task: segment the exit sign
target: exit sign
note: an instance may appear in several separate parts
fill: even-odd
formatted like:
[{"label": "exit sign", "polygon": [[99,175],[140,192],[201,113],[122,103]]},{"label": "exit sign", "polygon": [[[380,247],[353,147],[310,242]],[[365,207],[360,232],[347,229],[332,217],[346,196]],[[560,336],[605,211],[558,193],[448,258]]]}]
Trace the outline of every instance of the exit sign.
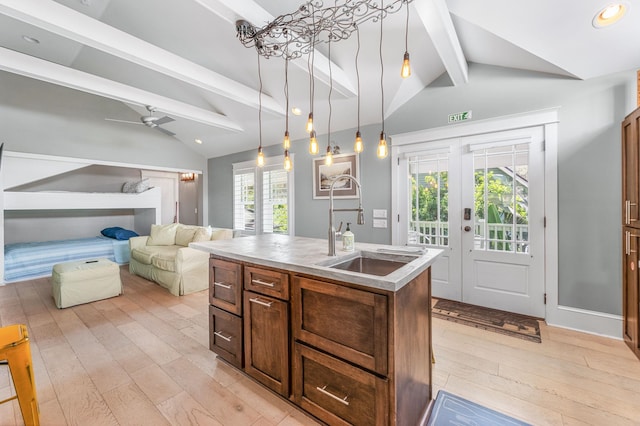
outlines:
[{"label": "exit sign", "polygon": [[452,123],[457,122],[468,120],[472,118],[472,112],[470,109],[469,111],[459,112],[461,113],[449,114],[448,117],[448,123]]}]

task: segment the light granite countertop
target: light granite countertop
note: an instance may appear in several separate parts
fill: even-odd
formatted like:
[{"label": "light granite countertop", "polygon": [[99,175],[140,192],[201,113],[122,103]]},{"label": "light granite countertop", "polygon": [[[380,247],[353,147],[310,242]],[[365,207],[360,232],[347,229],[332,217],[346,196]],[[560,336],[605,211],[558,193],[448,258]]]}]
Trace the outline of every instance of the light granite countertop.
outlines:
[{"label": "light granite countertop", "polygon": [[[355,252],[336,251],[337,256],[328,256],[328,244],[326,239],[319,239],[271,234],[230,239],[191,243],[190,247],[226,258],[289,271],[313,275],[318,277],[344,281],[382,290],[397,291],[429,267],[443,251],[438,249],[420,249],[412,247],[383,245],[355,242]],[[323,265],[335,264],[353,257],[362,251],[366,251],[370,257],[389,259],[404,258],[408,263],[387,275],[379,276],[331,268]]]}]

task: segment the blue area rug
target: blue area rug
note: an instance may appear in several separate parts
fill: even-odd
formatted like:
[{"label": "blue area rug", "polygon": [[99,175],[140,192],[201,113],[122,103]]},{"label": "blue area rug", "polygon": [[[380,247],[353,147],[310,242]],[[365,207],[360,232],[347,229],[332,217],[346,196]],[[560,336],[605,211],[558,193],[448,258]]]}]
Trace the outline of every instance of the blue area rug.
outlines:
[{"label": "blue area rug", "polygon": [[434,402],[427,424],[427,426],[512,426],[532,426],[527,423],[518,420],[470,401],[444,391],[440,390]]}]

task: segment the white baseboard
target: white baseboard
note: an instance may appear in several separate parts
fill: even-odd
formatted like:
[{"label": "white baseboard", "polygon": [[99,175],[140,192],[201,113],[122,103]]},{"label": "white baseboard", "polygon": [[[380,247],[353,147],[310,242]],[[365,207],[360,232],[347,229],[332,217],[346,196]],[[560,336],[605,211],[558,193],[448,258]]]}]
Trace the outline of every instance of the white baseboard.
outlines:
[{"label": "white baseboard", "polygon": [[547,309],[547,315],[546,322],[550,325],[574,330],[596,335],[599,335],[622,340],[622,316],[558,305],[555,309]]}]

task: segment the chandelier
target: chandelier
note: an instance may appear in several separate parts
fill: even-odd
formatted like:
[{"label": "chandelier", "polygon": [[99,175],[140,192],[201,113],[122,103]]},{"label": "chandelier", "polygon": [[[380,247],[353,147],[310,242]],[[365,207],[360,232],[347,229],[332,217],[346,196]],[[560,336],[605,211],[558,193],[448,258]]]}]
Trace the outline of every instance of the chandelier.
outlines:
[{"label": "chandelier", "polygon": [[[365,21],[380,22],[381,30],[380,46],[381,68],[382,70],[382,20],[388,16],[401,10],[402,6],[407,7],[407,20],[406,31],[408,31],[409,15],[408,5],[414,0],[391,0],[385,4],[384,0],[335,0],[334,5],[325,7],[322,0],[310,0],[300,6],[296,11],[278,16],[262,27],[257,27],[245,20],[236,21],[236,31],[238,39],[246,48],[255,48],[259,56],[266,58],[281,57],[287,62],[307,55],[312,65],[316,45],[325,43],[329,44],[348,39]],[[310,152],[314,154],[318,153],[315,129],[313,127],[313,108],[311,107],[307,129],[310,134]],[[362,152],[362,140],[360,136],[359,121],[360,107],[358,94],[358,127],[354,149],[358,153]],[[408,49],[406,47],[401,74],[404,79],[410,75]],[[290,169],[292,164],[288,157],[288,115],[284,142],[285,152],[285,168]],[[383,150],[378,149],[378,157],[383,158],[387,156],[386,143],[384,139],[384,114],[382,114],[382,131],[380,144],[384,144]],[[310,101],[313,106],[313,66],[310,64]],[[288,87],[284,91],[288,102]],[[356,72],[357,70],[357,53],[356,55]],[[328,135],[330,139],[330,122]]]}]

